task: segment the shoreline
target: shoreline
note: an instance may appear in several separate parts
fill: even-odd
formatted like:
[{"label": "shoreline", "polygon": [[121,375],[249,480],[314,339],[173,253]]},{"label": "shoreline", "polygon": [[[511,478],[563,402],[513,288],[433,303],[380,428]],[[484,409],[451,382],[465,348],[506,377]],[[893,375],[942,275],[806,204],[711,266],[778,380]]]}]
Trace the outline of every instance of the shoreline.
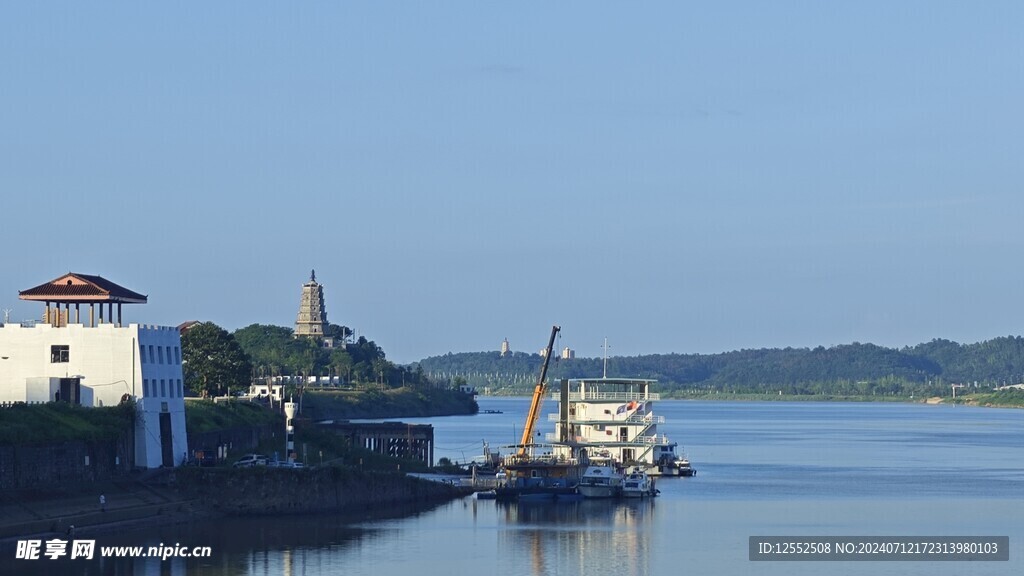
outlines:
[{"label": "shoreline", "polygon": [[[764,402],[867,403],[890,403],[940,405],[958,405],[988,408],[1009,408],[1022,409],[1024,405],[1002,403],[982,402],[975,398],[969,397],[960,398],[940,397],[915,398],[909,397],[844,396],[822,395],[788,395],[728,393],[708,394],[698,394],[670,395],[662,394],[660,401],[681,401]],[[507,395],[480,395],[479,398],[515,398],[530,399],[530,394],[511,394]]]},{"label": "shoreline", "polygon": [[[329,467],[301,470],[219,469],[179,468],[159,471],[149,478],[76,486],[76,492],[35,493],[26,489],[5,494],[0,503],[0,544],[31,537],[40,539],[69,536],[69,526],[74,526],[73,535],[100,533],[132,526],[143,527],[233,517],[320,514],[327,513],[356,521],[372,517],[398,517],[416,513],[470,494],[469,490],[394,472],[368,472]],[[100,508],[98,494],[106,495],[106,510]]]}]

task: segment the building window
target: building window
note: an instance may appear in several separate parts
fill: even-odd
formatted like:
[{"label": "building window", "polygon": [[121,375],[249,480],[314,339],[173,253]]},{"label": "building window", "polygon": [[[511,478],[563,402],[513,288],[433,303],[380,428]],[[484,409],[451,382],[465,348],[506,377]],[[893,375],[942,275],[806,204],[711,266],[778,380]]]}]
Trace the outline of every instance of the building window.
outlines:
[{"label": "building window", "polygon": [[144,379],[143,385],[144,391],[144,397],[149,397],[150,395],[149,384],[149,380],[148,379]]},{"label": "building window", "polygon": [[166,392],[166,382],[163,378],[160,381],[160,396],[162,397],[166,397],[167,393]]},{"label": "building window", "polygon": [[159,364],[163,364],[164,362],[163,346],[157,346],[157,350],[158,354]]},{"label": "building window", "polygon": [[156,354],[155,354],[153,345],[149,345],[148,348],[148,354],[149,362],[151,363],[155,363],[156,361]]},{"label": "building window", "polygon": [[147,363],[146,354],[145,355],[146,350],[145,346],[140,344],[139,349],[140,347],[140,359],[141,363]]},{"label": "building window", "polygon": [[51,345],[51,363],[69,363],[69,345]]},{"label": "building window", "polygon": [[183,380],[179,379],[177,380],[178,396],[179,398],[183,398],[183,386],[182,381]]},{"label": "building window", "polygon": [[180,351],[180,347],[176,346],[174,348],[175,364],[180,365],[181,363]]},{"label": "building window", "polygon": [[167,345],[166,350],[166,355],[167,363],[169,364],[173,364],[172,356],[171,351],[171,347]]}]

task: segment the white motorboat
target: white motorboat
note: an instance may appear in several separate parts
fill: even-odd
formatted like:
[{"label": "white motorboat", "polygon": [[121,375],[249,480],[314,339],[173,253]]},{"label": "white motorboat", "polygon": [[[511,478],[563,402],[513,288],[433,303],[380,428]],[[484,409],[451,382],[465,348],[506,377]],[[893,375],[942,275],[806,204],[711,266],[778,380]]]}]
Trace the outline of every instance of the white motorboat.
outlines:
[{"label": "white motorboat", "polygon": [[610,462],[593,464],[587,467],[578,485],[579,492],[586,498],[613,498],[622,495],[624,474]]},{"label": "white motorboat", "polygon": [[622,496],[629,498],[644,498],[657,496],[658,492],[654,485],[654,479],[649,476],[643,469],[637,468],[626,475],[623,481]]}]

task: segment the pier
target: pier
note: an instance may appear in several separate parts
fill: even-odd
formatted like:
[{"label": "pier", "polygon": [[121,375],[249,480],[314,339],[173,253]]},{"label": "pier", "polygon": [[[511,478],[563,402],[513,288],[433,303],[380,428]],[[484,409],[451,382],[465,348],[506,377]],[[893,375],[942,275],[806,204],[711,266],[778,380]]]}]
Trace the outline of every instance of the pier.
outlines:
[{"label": "pier", "polygon": [[421,461],[433,467],[434,457],[434,438],[432,424],[410,424],[399,422],[366,423],[336,422],[321,425],[335,433],[348,439],[351,446],[363,448],[385,456]]}]

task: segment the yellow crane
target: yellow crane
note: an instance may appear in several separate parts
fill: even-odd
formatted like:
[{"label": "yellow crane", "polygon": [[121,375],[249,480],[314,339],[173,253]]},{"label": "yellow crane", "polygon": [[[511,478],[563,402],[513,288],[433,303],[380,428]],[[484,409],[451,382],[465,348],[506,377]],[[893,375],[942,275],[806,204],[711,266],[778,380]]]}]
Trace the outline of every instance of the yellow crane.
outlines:
[{"label": "yellow crane", "polygon": [[554,343],[557,335],[560,330],[560,326],[554,325],[552,330],[545,354],[539,379],[535,388],[531,405],[524,428],[522,438],[518,449],[517,456],[522,457],[526,455],[528,446],[534,443],[532,439],[536,421],[539,415],[543,397],[547,387],[546,375],[550,359],[552,355]]}]

